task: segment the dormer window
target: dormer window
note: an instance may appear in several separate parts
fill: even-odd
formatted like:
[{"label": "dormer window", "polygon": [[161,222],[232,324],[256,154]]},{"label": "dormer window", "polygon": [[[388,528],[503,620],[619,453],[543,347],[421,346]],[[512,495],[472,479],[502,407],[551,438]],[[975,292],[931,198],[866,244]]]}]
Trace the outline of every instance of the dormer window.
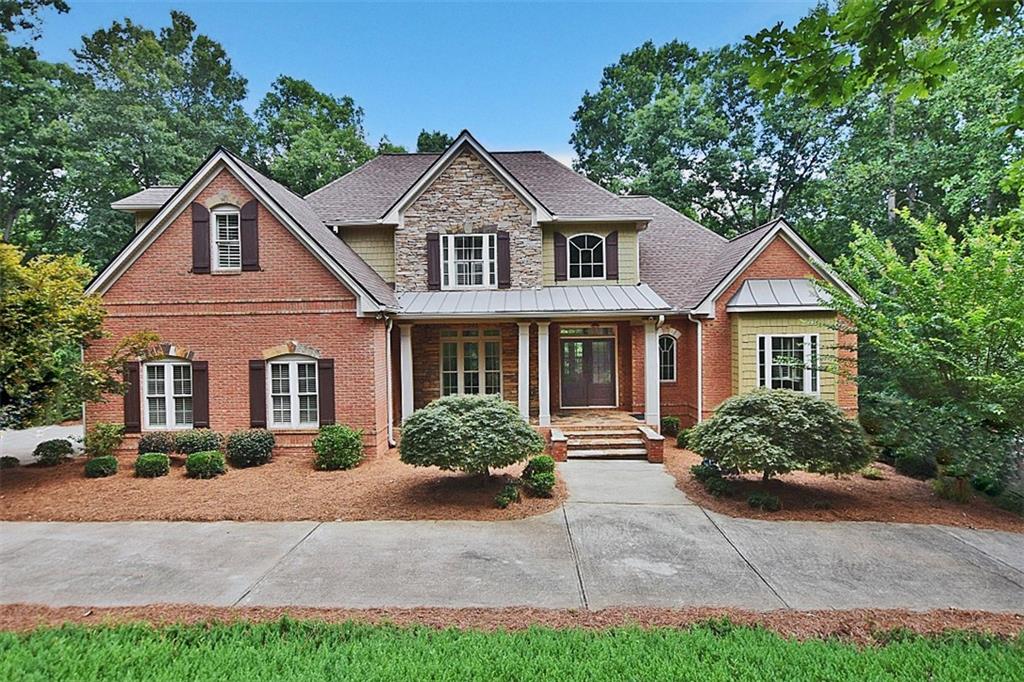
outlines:
[{"label": "dormer window", "polygon": [[442,288],[449,289],[479,288],[486,289],[497,287],[497,270],[496,265],[497,235],[493,233],[485,234],[453,235],[441,235]]},{"label": "dormer window", "polygon": [[212,212],[213,223],[212,238],[212,250],[214,270],[219,271],[239,271],[242,265],[241,254],[240,214],[238,209],[232,207],[216,209]]},{"label": "dormer window", "polygon": [[605,240],[601,237],[591,234],[583,234],[574,236],[568,240],[569,279],[605,279]]}]

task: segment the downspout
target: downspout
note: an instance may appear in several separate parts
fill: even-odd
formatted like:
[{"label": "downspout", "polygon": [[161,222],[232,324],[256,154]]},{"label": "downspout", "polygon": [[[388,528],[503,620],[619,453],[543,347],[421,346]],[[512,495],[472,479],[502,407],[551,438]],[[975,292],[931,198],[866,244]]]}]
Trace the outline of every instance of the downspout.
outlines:
[{"label": "downspout", "polygon": [[697,423],[703,422],[703,361],[702,338],[702,323],[700,319],[694,318],[693,313],[688,313],[688,319],[697,325],[697,342],[696,346],[697,362]]},{"label": "downspout", "polygon": [[387,421],[386,430],[389,447],[394,447],[396,443],[394,438],[393,417],[393,373],[392,344],[391,340],[392,334],[393,318],[385,316],[386,330],[386,379]]}]

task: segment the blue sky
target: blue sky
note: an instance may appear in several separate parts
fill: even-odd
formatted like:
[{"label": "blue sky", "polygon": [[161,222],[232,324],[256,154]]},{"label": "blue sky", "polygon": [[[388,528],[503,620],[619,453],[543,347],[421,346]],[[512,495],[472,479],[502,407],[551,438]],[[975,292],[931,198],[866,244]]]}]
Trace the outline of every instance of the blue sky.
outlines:
[{"label": "blue sky", "polygon": [[366,134],[372,142],[386,134],[394,142],[413,148],[420,128],[444,130],[452,134],[467,127],[490,149],[542,149],[565,161],[571,157],[572,114],[586,89],[595,90],[604,67],[649,38],[659,44],[676,38],[703,49],[741,40],[743,36],[779,21],[790,23],[800,18],[814,2],[805,0],[788,2],[575,3],[363,4],[316,2],[90,2],[70,0],[71,12],[65,15],[46,14],[38,49],[46,60],[68,61],[81,36],[125,17],[154,29],[168,24],[170,9],[182,9],[196,20],[199,29],[224,45],[236,69],[250,81],[247,106],[251,111],[279,73],[306,79],[323,91],[353,97],[364,110]]}]

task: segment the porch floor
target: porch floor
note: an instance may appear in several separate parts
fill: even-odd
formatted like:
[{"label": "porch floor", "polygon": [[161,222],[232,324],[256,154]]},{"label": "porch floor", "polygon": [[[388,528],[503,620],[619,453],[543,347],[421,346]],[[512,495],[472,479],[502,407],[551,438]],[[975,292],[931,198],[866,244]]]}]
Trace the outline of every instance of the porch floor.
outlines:
[{"label": "porch floor", "polygon": [[575,426],[638,426],[643,424],[643,420],[635,417],[630,413],[624,410],[614,409],[581,409],[577,410],[563,410],[553,414],[551,418],[551,425],[556,427]]}]

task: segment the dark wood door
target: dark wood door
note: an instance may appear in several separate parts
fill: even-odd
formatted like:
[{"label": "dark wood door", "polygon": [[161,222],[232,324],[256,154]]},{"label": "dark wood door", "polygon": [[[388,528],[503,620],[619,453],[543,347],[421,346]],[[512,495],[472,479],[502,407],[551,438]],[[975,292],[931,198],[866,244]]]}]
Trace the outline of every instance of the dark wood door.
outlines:
[{"label": "dark wood door", "polygon": [[562,339],[561,344],[561,406],[566,407],[609,406],[615,405],[615,346],[614,339]]}]

